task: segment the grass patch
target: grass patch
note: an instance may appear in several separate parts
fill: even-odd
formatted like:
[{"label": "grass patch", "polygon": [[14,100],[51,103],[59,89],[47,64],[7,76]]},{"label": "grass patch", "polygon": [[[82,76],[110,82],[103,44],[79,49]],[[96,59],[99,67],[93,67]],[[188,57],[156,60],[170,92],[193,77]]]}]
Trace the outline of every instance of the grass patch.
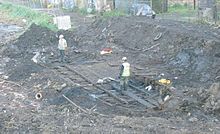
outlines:
[{"label": "grass patch", "polygon": [[30,24],[34,23],[43,27],[46,27],[54,31],[58,30],[57,29],[55,25],[53,23],[53,17],[48,15],[45,13],[38,12],[33,10],[30,8],[24,6],[16,5],[9,3],[2,3],[0,6],[0,10],[4,11],[5,12],[9,15],[9,17],[16,19],[18,18],[25,19],[27,20],[28,24]]},{"label": "grass patch", "polygon": [[175,5],[171,5],[168,9],[168,13],[175,13],[181,15],[182,17],[186,17],[189,16],[187,17],[195,15],[197,11],[193,9],[193,6],[192,5],[182,4],[173,4]]},{"label": "grass patch", "polygon": [[88,13],[87,14],[87,9],[85,8],[78,8],[76,7],[70,10],[65,10],[68,11],[69,11],[81,14],[82,15],[87,15]]},{"label": "grass patch", "polygon": [[120,10],[113,10],[111,11],[104,12],[100,15],[103,15],[101,16],[105,18],[114,17],[125,16],[126,14],[126,13]]},{"label": "grass patch", "polygon": [[114,17],[125,16],[126,14],[124,11],[120,10],[114,10],[103,12],[101,12],[99,13],[94,10],[91,11],[91,13],[88,13],[87,8],[76,8],[72,10],[72,11],[80,14],[86,16],[84,15],[92,14],[99,15],[104,18]]}]

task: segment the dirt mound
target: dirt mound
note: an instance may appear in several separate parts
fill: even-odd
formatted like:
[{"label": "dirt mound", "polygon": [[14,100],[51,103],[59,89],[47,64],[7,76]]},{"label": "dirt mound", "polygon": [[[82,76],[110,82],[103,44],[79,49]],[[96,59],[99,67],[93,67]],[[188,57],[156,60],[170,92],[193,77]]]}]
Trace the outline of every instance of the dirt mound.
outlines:
[{"label": "dirt mound", "polygon": [[32,24],[29,29],[16,40],[3,47],[3,56],[8,58],[8,61],[5,67],[7,71],[6,73],[5,71],[5,75],[9,76],[9,80],[15,80],[17,81],[22,80],[27,78],[32,74],[30,73],[35,73],[40,71],[43,69],[37,65],[33,62],[31,60],[35,53],[39,51],[48,51],[48,46],[54,46],[56,40],[53,32],[52,32],[47,29],[36,26],[38,25]]},{"label": "dirt mound", "polygon": [[[141,111],[133,113],[128,113],[128,117],[123,117],[128,110],[122,108],[120,112],[124,115],[118,117],[116,112],[112,112],[114,118],[103,115],[88,115],[80,114],[74,106],[68,104],[57,91],[61,87],[66,84],[49,69],[45,67],[41,67],[31,60],[37,51],[41,54],[40,58],[44,64],[54,67],[63,64],[56,63],[57,57],[59,53],[57,49],[58,35],[63,34],[67,41],[69,47],[68,54],[70,62],[74,64],[94,60],[95,62],[104,60],[110,63],[119,63],[122,56],[127,56],[132,65],[132,69],[138,66],[141,69],[146,70],[154,68],[159,73],[164,73],[166,77],[173,79],[177,77],[173,84],[180,84],[189,86],[189,82],[196,87],[196,84],[205,85],[218,80],[219,70],[218,71],[219,62],[220,48],[218,36],[219,31],[205,26],[200,26],[179,22],[174,22],[163,20],[153,20],[139,17],[135,18],[127,17],[123,17],[104,20],[96,20],[87,30],[80,27],[74,31],[60,31],[56,33],[33,24],[29,29],[14,42],[4,46],[0,67],[4,67],[6,71],[5,75],[9,76],[9,80],[16,81],[22,83],[16,91],[14,96],[22,90],[26,96],[19,104],[24,104],[26,109],[16,105],[13,100],[11,105],[16,106],[16,110],[12,111],[5,109],[6,105],[4,105],[1,115],[3,121],[0,125],[0,127],[4,126],[6,132],[15,124],[17,125],[15,131],[23,131],[28,128],[32,132],[39,131],[48,133],[49,129],[62,133],[63,131],[84,132],[88,132],[107,131],[101,128],[110,128],[120,133],[127,133],[133,131],[141,133],[145,132],[160,133],[184,133],[191,132],[198,133],[204,129],[204,132],[218,132],[219,121],[212,116],[207,115],[202,111],[196,97],[191,95],[191,89],[186,87],[178,89],[181,95],[177,94],[178,102],[172,101],[167,111]],[[94,105],[88,97],[87,93],[83,92],[79,89],[70,90],[66,88],[67,93],[71,99],[75,101],[80,100],[79,103],[83,105],[89,104],[85,100],[89,101]],[[100,55],[100,51],[107,47],[113,48],[113,53],[108,55]],[[43,101],[34,99],[34,95],[39,92],[43,94]],[[205,96],[203,104],[209,109],[209,105],[204,103],[209,101],[208,96]],[[140,116],[144,115],[143,120],[132,115],[136,115]],[[218,85],[216,90],[210,90],[214,93],[220,90]],[[111,111],[107,106],[102,111]],[[214,104],[220,100],[217,97]],[[178,106],[179,101],[184,104]],[[111,109],[116,109],[116,107],[111,107]],[[33,108],[32,112],[29,107]],[[32,123],[31,127],[27,126]],[[4,89],[4,84],[1,89]],[[17,118],[14,118],[13,113]],[[21,98],[14,98],[19,100]],[[191,124],[194,124],[193,128]]]},{"label": "dirt mound", "polygon": [[40,54],[40,58],[42,62],[48,62],[52,59],[56,59],[58,55],[57,45],[58,43],[58,38],[59,34],[63,33],[65,37],[68,37],[67,40],[69,42],[69,46],[71,49],[72,44],[75,44],[74,38],[72,33],[68,31],[61,31],[57,33],[54,32],[49,30],[50,29],[43,28],[35,24],[32,24],[27,31],[22,34],[17,40],[12,42],[7,45],[5,45],[2,49],[3,56],[9,58],[9,62],[8,62],[6,67],[7,67],[8,72],[6,72],[6,75],[8,75],[10,80],[21,80],[26,78],[32,74],[30,73],[35,73],[41,71],[42,68],[40,67],[31,60],[39,51]]},{"label": "dirt mound", "polygon": [[[214,81],[218,81],[218,77],[220,73],[218,69],[219,63],[220,45],[220,41],[218,36],[220,32],[218,29],[213,29],[207,26],[196,25],[180,22],[174,22],[163,20],[155,20],[139,17],[123,17],[119,18],[114,18],[106,20],[101,19],[97,20],[87,29],[80,29],[80,27],[74,31],[60,31],[56,33],[44,28],[42,28],[34,24],[21,36],[17,40],[17,41],[7,46],[4,50],[4,56],[15,59],[19,58],[29,62],[33,56],[38,52],[41,52],[42,58],[46,59],[45,63],[57,59],[58,54],[57,47],[58,40],[57,36],[60,34],[64,34],[69,46],[68,54],[71,62],[86,60],[98,60],[103,59],[112,61],[113,60],[120,60],[121,57],[126,56],[133,65],[137,65],[147,69],[154,68],[158,69],[157,73],[164,73],[166,77],[172,80],[177,84],[190,84],[195,87],[199,84],[208,85]],[[108,47],[113,48],[113,55],[104,57],[99,54],[102,49]],[[76,55],[75,50],[80,50],[81,54]]]},{"label": "dirt mound", "polygon": [[[55,47],[57,40],[55,36],[55,33],[49,30],[38,26],[34,24],[32,24],[29,29],[14,42],[6,47],[8,47],[9,48],[4,51],[4,55],[5,55],[11,58],[21,58],[21,57],[30,59],[31,57],[32,59],[31,55],[34,55],[34,52],[41,51],[47,47],[49,46],[53,46]],[[46,49],[45,51],[47,51]]]},{"label": "dirt mound", "polygon": [[200,90],[198,93],[199,102],[201,103],[204,110],[205,111],[209,113],[214,113],[219,114],[220,110],[220,83],[213,83],[208,90]]},{"label": "dirt mound", "polygon": [[155,20],[138,17],[122,17],[120,18],[114,18],[106,20],[98,20],[94,22],[88,30],[84,32],[81,40],[84,45],[90,41],[93,46],[98,50],[105,47],[112,47],[115,54],[113,57],[119,59],[123,56],[127,56],[130,62],[135,65],[140,65],[149,68],[157,68],[163,73],[165,73],[168,78],[173,79],[174,77],[178,77],[177,84],[182,84],[195,82],[199,84],[210,84],[216,77],[220,75],[218,68],[220,61],[219,57],[220,49],[219,30],[210,27],[191,24],[180,22],[176,22],[165,20]]}]

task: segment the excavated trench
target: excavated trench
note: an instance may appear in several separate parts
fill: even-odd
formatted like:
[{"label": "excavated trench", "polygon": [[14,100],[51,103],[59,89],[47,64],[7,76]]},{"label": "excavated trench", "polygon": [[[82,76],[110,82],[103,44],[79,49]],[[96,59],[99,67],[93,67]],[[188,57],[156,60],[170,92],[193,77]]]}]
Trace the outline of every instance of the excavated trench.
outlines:
[{"label": "excavated trench", "polygon": [[[63,120],[59,120],[59,123],[48,117],[48,122],[53,121],[52,125],[56,126],[53,130],[58,130],[69,116],[67,111],[70,110],[72,114],[76,114],[75,107],[63,97],[63,94],[83,109],[92,110],[101,114],[111,116],[126,116],[130,118],[149,117],[162,118],[169,122],[175,122],[172,124],[175,129],[181,126],[188,128],[189,132],[193,130],[187,123],[198,123],[194,126],[199,126],[194,132],[201,132],[200,127],[198,124],[208,122],[215,125],[219,123],[220,117],[215,113],[210,114],[204,110],[203,106],[208,106],[197,101],[200,99],[206,100],[208,96],[202,98],[201,94],[207,90],[213,82],[219,82],[219,55],[220,51],[219,29],[214,29],[209,27],[170,21],[154,20],[150,20],[143,18],[134,19],[127,17],[107,19],[106,21],[100,20],[95,21],[85,30],[76,29],[74,32],[70,31],[60,31],[56,33],[33,24],[30,28],[14,41],[10,42],[1,49],[1,78],[19,85],[14,92],[18,92],[23,91],[24,99],[13,94],[9,101],[15,100],[20,103],[14,106],[11,102],[8,109],[5,103],[8,103],[5,96],[0,96],[3,101],[1,105],[2,112],[6,111],[7,115],[2,113],[5,122],[14,114],[22,113],[21,106],[37,111],[38,112],[29,114],[37,127],[43,121],[44,114],[51,114],[58,117],[62,116]],[[118,75],[121,57],[127,56],[132,66],[132,84],[139,88],[145,90],[146,84],[146,79],[158,80],[162,78],[171,79],[174,90],[174,97],[170,102],[166,104],[165,109],[161,111],[153,108],[147,108],[136,101],[130,100],[129,104],[125,105],[110,97],[103,91],[92,86],[84,88],[80,82],[77,75],[65,70],[59,72],[58,68],[68,65],[79,70],[78,72],[84,75],[94,83],[101,79],[108,77],[117,79]],[[63,33],[68,43],[68,63],[59,63],[57,46],[58,40],[56,36]],[[129,97],[121,95],[112,87],[110,83],[102,85],[105,89],[122,98],[129,100]],[[113,48],[113,53],[105,55],[100,55],[100,51],[105,48]],[[38,51],[40,54],[37,65],[32,60]],[[7,26],[10,32],[14,32],[21,28]],[[35,95],[40,92],[43,97],[36,101]],[[24,125],[21,129],[25,129],[25,124],[31,122],[25,121],[17,125]],[[38,113],[42,113],[42,117],[33,117]],[[64,79],[70,79],[73,83],[69,83]],[[114,106],[105,105],[106,101]],[[0,127],[4,128],[4,123],[0,123]],[[210,132],[208,127],[203,131]],[[131,127],[124,126],[128,131]],[[213,132],[219,131],[217,127]],[[171,130],[163,130],[167,132],[171,132]],[[60,112],[66,115],[59,115]],[[13,110],[18,107],[18,111]],[[2,26],[4,32],[5,26]],[[98,99],[104,100],[104,103]],[[69,120],[70,124],[74,122]],[[215,100],[216,104],[219,101]],[[159,38],[155,39],[157,35]],[[0,92],[7,92],[3,90]],[[17,120],[24,120],[19,118]]]}]

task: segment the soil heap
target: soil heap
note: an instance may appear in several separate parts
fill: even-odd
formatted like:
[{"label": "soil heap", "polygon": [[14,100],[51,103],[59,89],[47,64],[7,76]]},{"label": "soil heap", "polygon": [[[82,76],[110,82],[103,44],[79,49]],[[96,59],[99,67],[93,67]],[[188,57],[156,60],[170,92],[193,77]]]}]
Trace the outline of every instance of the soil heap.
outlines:
[{"label": "soil heap", "polygon": [[[81,114],[77,114],[77,110],[66,104],[61,105],[49,105],[45,100],[41,102],[35,100],[33,90],[33,88],[39,88],[39,85],[47,84],[48,79],[58,81],[58,78],[47,72],[49,70],[31,61],[38,51],[40,54],[39,63],[51,66],[55,65],[58,60],[59,53],[57,49],[58,38],[59,34],[63,34],[69,46],[68,55],[69,64],[81,64],[82,62],[95,60],[98,61],[107,61],[112,62],[119,61],[123,56],[127,57],[133,68],[138,67],[147,70],[155,69],[158,75],[164,73],[166,78],[171,79],[177,89],[184,92],[181,86],[194,87],[197,91],[199,87],[207,88],[214,82],[219,83],[220,45],[220,31],[211,27],[159,19],[154,20],[140,17],[122,17],[118,18],[112,18],[105,20],[101,19],[95,20],[87,29],[79,27],[73,31],[60,31],[56,33],[33,24],[28,30],[15,41],[9,43],[2,48],[2,55],[1,63],[5,65],[1,69],[5,71],[2,73],[7,80],[17,82],[26,87],[24,92],[22,89],[23,96],[15,94],[10,100],[15,100],[22,103],[18,105],[11,103],[11,110],[2,107],[2,111],[8,114],[1,113],[2,120],[1,124],[9,123],[7,127],[3,127],[7,130],[13,122],[18,122],[14,128],[15,131],[20,127],[19,131],[28,130],[25,132],[39,132],[36,128],[40,128],[41,132],[47,133],[50,128],[55,132],[63,132],[68,130],[63,128],[63,124],[72,131],[79,132],[83,131],[88,132],[87,127],[94,127],[93,132],[104,132],[100,127],[106,128],[110,127],[118,133],[126,133],[136,130],[141,133],[142,132],[162,133],[167,132],[174,133],[201,132],[200,128],[205,127],[205,132],[213,132],[209,128],[217,125],[218,120],[214,120],[216,116],[211,116],[211,119],[205,117],[205,111],[212,111],[210,104],[215,106],[214,111],[218,113],[219,105],[215,103],[219,101],[219,96],[214,96],[214,102],[211,100],[212,92],[207,92],[208,96],[204,95],[205,90],[198,93],[187,91],[181,105],[172,111],[147,113],[145,120],[121,116],[114,116],[116,118],[96,116],[89,116]],[[100,55],[100,51],[104,48],[109,48],[113,48],[113,53],[109,55]],[[57,98],[57,93],[50,91],[45,91],[50,98]],[[12,119],[13,115],[20,115],[26,112],[29,116],[26,117],[22,116],[17,116]],[[219,85],[216,89],[211,91],[219,93]],[[188,122],[195,123],[196,130],[191,126],[193,125]],[[204,107],[204,112],[199,109],[202,104]],[[197,103],[199,99],[203,100],[203,104]],[[27,112],[30,107],[36,109]],[[22,90],[17,87],[16,92]],[[19,111],[17,107],[22,107]],[[203,127],[199,123],[204,123]],[[214,132],[218,132],[217,127]],[[31,122],[33,125],[28,127]],[[48,115],[54,115],[50,118]],[[46,122],[44,118],[49,119]],[[80,122],[76,121],[80,118]],[[158,127],[162,129],[157,130]],[[207,120],[209,121],[206,125]]]}]

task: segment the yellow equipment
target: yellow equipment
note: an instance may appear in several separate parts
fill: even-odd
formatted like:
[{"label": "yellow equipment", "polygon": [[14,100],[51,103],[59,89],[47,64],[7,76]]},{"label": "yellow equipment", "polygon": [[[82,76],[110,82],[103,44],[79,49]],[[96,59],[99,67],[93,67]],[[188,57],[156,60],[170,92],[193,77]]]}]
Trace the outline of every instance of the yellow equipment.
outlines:
[{"label": "yellow equipment", "polygon": [[161,79],[160,78],[159,83],[167,85],[171,84],[171,81],[167,79]]}]

